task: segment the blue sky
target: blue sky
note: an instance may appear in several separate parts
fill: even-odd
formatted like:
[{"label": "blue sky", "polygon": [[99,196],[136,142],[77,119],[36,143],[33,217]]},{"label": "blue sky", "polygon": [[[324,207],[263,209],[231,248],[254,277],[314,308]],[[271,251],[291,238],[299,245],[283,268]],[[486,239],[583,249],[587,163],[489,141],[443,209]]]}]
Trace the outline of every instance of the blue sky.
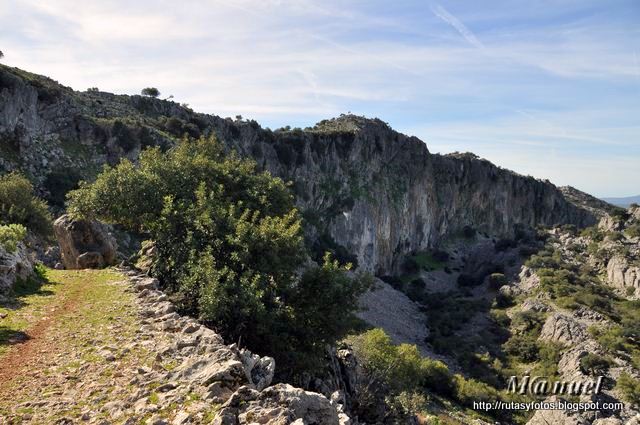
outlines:
[{"label": "blue sky", "polygon": [[79,91],[94,86],[117,93],[138,93],[143,86],[155,86],[198,111],[227,116],[244,115],[272,128],[288,125],[304,127],[346,111],[381,118],[400,131],[422,138],[432,152],[472,151],[501,166],[562,185],[569,184],[599,196],[624,196],[640,194],[640,1],[543,0],[429,1],[241,0],[141,1],[1,0],[0,7],[0,48],[5,54],[4,63],[47,75]]}]

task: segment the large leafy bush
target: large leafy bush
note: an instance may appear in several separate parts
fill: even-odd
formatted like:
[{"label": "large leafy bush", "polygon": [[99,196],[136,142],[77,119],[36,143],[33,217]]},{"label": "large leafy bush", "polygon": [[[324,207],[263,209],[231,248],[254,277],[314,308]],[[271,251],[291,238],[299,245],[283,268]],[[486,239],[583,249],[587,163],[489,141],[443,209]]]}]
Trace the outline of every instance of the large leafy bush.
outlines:
[{"label": "large leafy bush", "polygon": [[321,355],[325,344],[343,336],[349,329],[357,297],[368,285],[368,278],[347,279],[344,268],[327,258],[323,266],[299,273],[307,261],[300,218],[289,189],[283,181],[268,174],[258,172],[254,162],[227,155],[214,139],[202,139],[195,141],[184,140],[166,154],[156,148],[144,151],[137,166],[125,160],[114,168],[106,167],[93,184],[82,183],[78,190],[69,193],[69,212],[76,217],[96,218],[149,234],[157,249],[153,270],[186,311],[195,314],[230,340],[273,355],[289,366],[307,363]]}]

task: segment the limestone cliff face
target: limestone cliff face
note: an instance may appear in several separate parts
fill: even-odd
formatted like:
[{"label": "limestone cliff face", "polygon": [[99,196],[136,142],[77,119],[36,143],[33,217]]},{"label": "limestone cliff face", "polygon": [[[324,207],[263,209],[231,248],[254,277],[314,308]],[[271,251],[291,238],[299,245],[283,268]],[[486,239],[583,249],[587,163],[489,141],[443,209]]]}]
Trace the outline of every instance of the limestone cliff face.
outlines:
[{"label": "limestone cliff face", "polygon": [[426,145],[418,139],[397,133],[380,121],[347,116],[321,123],[308,131],[280,133],[275,141],[237,138],[233,144],[243,153],[255,157],[262,166],[275,174],[294,181],[299,204],[311,221],[324,219],[323,227],[335,241],[357,256],[360,264],[377,272],[386,272],[398,266],[403,254],[435,245],[443,238],[459,234],[466,225],[493,235],[510,236],[520,226],[551,225],[561,223],[573,223],[580,226],[596,223],[593,215],[567,201],[559,190],[550,183],[519,175],[497,167],[470,154],[436,155],[429,153]]},{"label": "limestone cliff face", "polygon": [[443,238],[454,236],[466,226],[494,235],[510,236],[517,227],[571,223],[581,226],[595,224],[594,214],[569,202],[557,188],[548,182],[518,175],[469,154],[432,155],[421,140],[398,133],[381,121],[348,116],[321,122],[312,128],[274,131],[262,129],[255,121],[234,120],[196,113],[173,102],[134,96],[120,96],[98,92],[75,92],[50,80],[0,65],[0,139],[2,143],[0,169],[23,169],[52,197],[74,185],[62,176],[74,175],[78,178],[91,178],[103,163],[114,163],[122,157],[136,158],[143,146],[169,146],[184,132],[194,136],[215,133],[227,146],[255,159],[260,167],[293,182],[299,205],[307,222],[309,237],[343,246],[357,257],[360,266],[379,273],[386,273],[397,267],[406,253],[436,245]]}]

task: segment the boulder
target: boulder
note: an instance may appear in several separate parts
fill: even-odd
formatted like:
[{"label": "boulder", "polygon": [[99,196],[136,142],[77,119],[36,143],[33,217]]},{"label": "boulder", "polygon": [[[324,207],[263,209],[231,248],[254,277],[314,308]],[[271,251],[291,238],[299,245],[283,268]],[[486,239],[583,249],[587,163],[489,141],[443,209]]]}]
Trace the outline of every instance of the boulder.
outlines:
[{"label": "boulder", "polygon": [[247,350],[243,349],[239,352],[246,373],[248,382],[252,382],[259,391],[267,387],[271,384],[275,371],[275,360],[271,357],[262,357]]},{"label": "boulder", "polygon": [[238,389],[222,407],[213,424],[253,424],[258,423],[281,424],[338,425],[349,423],[349,418],[345,415],[339,415],[336,409],[327,398],[320,394],[303,390],[299,388],[295,388],[288,384],[277,384],[259,392],[247,386]]},{"label": "boulder", "polygon": [[66,269],[76,269],[99,268],[116,264],[117,256],[117,243],[108,230],[107,226],[96,221],[82,220],[74,220],[66,214],[54,221],[54,231],[59,244],[63,263]]},{"label": "boulder", "polygon": [[20,242],[16,251],[12,253],[7,251],[0,245],[0,294],[5,293],[13,286],[17,279],[26,279],[33,271],[33,262],[27,253],[25,246]]}]

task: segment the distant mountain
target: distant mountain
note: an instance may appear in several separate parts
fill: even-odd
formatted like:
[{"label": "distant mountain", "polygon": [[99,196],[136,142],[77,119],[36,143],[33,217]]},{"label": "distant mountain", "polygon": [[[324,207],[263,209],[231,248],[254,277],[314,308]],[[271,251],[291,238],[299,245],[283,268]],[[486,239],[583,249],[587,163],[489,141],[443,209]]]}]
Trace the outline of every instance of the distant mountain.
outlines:
[{"label": "distant mountain", "polygon": [[626,208],[633,203],[640,204],[640,194],[635,196],[625,197],[619,197],[601,198],[602,200],[614,205]]}]

